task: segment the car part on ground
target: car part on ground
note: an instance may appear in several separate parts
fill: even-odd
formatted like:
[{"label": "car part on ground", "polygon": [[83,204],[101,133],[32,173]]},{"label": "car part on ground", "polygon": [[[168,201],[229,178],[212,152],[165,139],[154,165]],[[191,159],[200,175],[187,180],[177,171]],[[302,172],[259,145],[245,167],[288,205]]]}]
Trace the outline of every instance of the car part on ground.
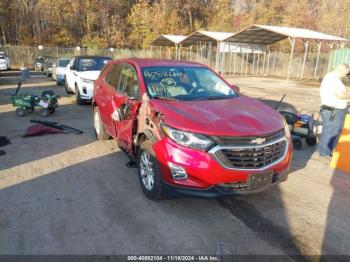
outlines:
[{"label": "car part on ground", "polygon": [[26,132],[23,136],[23,137],[40,136],[48,134],[51,134],[64,133],[64,131],[59,129],[46,126],[42,124],[34,124],[36,125],[29,126],[26,131]]},{"label": "car part on ground", "polygon": [[61,130],[66,133],[81,134],[83,133],[83,131],[66,125],[59,123],[60,122],[45,121],[33,119],[29,121],[32,123],[35,123],[43,125],[48,127],[57,129]]}]

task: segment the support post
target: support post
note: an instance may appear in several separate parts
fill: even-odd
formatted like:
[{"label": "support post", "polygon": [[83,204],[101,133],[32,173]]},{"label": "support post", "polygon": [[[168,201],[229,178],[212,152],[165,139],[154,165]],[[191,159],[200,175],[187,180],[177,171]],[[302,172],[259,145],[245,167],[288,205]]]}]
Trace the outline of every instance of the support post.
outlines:
[{"label": "support post", "polygon": [[318,48],[318,49],[316,61],[314,73],[314,79],[316,79],[316,78],[318,67],[319,60],[320,54],[322,44],[321,40],[318,44],[317,42]]},{"label": "support post", "polygon": [[271,53],[269,49],[268,54],[267,69],[267,76],[269,76],[270,62],[270,57]]},{"label": "support post", "polygon": [[254,75],[255,63],[255,51],[253,51],[253,59],[252,72],[251,74]]},{"label": "support post", "polygon": [[290,76],[290,72],[291,70],[293,57],[294,53],[295,43],[295,38],[289,38],[289,40],[291,44],[291,51],[289,64],[288,69],[287,76],[287,80],[289,80]]},{"label": "support post", "polygon": [[307,56],[309,41],[305,41],[307,42],[304,42],[304,46],[305,50],[303,61],[301,73],[300,78],[301,79],[303,78],[305,66]]},{"label": "support post", "polygon": [[248,74],[247,70],[248,66],[249,54],[249,49],[248,47],[246,58],[245,68],[244,73],[246,76]]},{"label": "support post", "polygon": [[264,57],[262,71],[262,75],[266,74],[265,73],[265,69],[266,57],[266,52],[264,52]]},{"label": "support post", "polygon": [[275,74],[276,58],[277,52],[276,50],[274,53],[273,69],[273,74]]},{"label": "support post", "polygon": [[220,43],[221,42],[217,41],[216,55],[215,64],[215,69],[218,73],[219,70],[219,66],[220,54]]},{"label": "support post", "polygon": [[237,50],[235,50],[234,56],[233,71],[233,75],[237,74],[236,73],[236,68],[237,54]]}]

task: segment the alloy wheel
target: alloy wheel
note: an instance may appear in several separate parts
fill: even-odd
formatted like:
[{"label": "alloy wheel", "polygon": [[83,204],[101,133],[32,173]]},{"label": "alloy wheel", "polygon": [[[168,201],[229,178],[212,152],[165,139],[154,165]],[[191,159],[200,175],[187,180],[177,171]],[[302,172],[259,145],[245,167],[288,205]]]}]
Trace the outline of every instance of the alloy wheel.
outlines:
[{"label": "alloy wheel", "polygon": [[155,181],[154,179],[155,177],[154,168],[153,164],[152,157],[149,152],[145,151],[144,150],[141,154],[140,165],[140,171],[143,184],[147,191],[148,190],[149,191],[153,189]]}]

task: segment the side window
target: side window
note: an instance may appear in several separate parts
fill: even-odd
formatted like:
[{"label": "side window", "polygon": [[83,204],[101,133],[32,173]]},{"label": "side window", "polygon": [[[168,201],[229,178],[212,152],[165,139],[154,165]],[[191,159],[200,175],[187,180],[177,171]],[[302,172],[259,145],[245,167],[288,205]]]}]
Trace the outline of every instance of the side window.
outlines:
[{"label": "side window", "polygon": [[131,65],[125,64],[124,64],[122,69],[120,75],[118,86],[118,91],[125,94],[129,97],[132,97],[138,99],[141,97],[139,86],[138,79],[136,71]]},{"label": "side window", "polygon": [[121,70],[123,66],[120,64],[113,64],[110,69],[105,78],[105,82],[116,89],[117,89],[118,84]]}]

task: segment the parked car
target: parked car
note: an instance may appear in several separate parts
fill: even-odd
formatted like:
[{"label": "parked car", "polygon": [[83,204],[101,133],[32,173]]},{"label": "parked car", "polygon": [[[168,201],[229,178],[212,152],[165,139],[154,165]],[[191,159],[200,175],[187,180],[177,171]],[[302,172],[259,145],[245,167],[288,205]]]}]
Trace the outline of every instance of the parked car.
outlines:
[{"label": "parked car", "polygon": [[166,192],[211,197],[258,192],[278,183],[287,180],[288,172],[292,157],[292,147],[289,129],[283,117],[270,107],[256,100],[239,93],[239,89],[225,81],[222,77],[207,67],[198,63],[164,60],[142,59],[114,60],[106,66],[94,84],[93,107],[93,122],[97,140],[103,140],[112,137],[118,144],[137,164],[140,183],[143,191],[148,198],[158,200]]},{"label": "parked car", "polygon": [[0,52],[0,70],[10,70],[11,68],[11,63],[10,59],[6,54],[5,52]]},{"label": "parked car", "polygon": [[110,57],[98,56],[77,56],[72,59],[67,66],[65,74],[65,88],[67,93],[74,93],[76,96],[76,100],[77,104],[81,105],[88,101],[91,101],[93,94],[93,84],[99,75],[101,70],[108,62],[112,60]]},{"label": "parked car", "polygon": [[42,71],[44,71],[47,77],[51,77],[52,76],[52,72],[53,66],[56,62],[57,58],[48,56],[44,59]]},{"label": "parked car", "polygon": [[65,76],[66,68],[70,61],[70,58],[59,58],[53,66],[52,71],[52,79],[55,80],[57,85],[64,85]]},{"label": "parked car", "polygon": [[43,71],[44,69],[44,63],[45,59],[44,57],[40,57],[40,56],[36,58],[34,62],[34,67],[35,71]]}]

